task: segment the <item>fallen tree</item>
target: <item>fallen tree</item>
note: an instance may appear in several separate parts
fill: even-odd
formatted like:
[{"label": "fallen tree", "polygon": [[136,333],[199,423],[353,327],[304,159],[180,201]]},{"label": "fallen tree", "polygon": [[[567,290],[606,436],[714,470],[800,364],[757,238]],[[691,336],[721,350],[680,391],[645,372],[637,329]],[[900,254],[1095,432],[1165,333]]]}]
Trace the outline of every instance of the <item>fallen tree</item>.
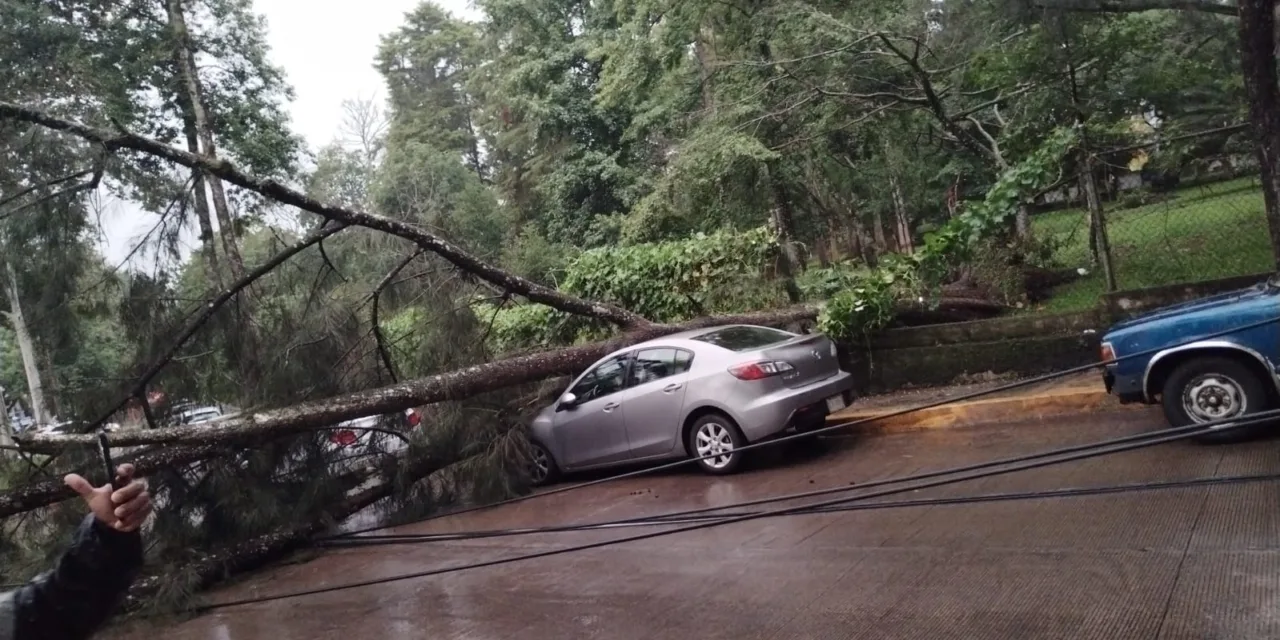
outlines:
[{"label": "fallen tree", "polygon": [[[815,318],[818,310],[805,306],[762,312],[706,317],[675,325],[650,325],[619,335],[613,339],[516,357],[384,387],[274,410],[251,413],[235,419],[193,427],[178,427],[120,432],[112,435],[111,445],[123,447],[165,445],[183,445],[144,454],[133,461],[142,476],[164,467],[177,466],[228,453],[230,445],[253,444],[330,426],[349,419],[392,413],[419,406],[469,398],[482,393],[563,375],[575,375],[613,350],[679,331],[726,324],[755,324],[780,327]],[[75,496],[58,480],[47,480],[0,492],[0,518],[56,503]],[[30,435],[18,437],[18,447],[33,453],[58,453],[70,447],[96,447],[96,435]]]},{"label": "fallen tree", "polygon": [[0,120],[13,120],[37,125],[70,134],[99,145],[108,152],[123,149],[136,151],[192,169],[198,169],[239,187],[283,204],[294,206],[332,222],[372,229],[408,240],[425,250],[440,256],[462,271],[490,283],[503,291],[569,313],[600,319],[625,328],[643,327],[650,324],[646,319],[632,312],[610,304],[585,300],[507,272],[482,260],[450,242],[411,223],[375,214],[322,203],[274,180],[260,178],[245,173],[223,158],[210,159],[122,129],[112,131],[61,118],[39,110],[0,100]]},{"label": "fallen tree", "polygon": [[[198,427],[175,427],[119,432],[111,437],[112,445],[123,447],[173,444],[192,445],[223,445],[251,443],[311,430],[366,416],[387,414],[434,403],[466,399],[482,393],[557,376],[576,374],[611,351],[640,342],[680,331],[724,324],[750,324],[781,326],[816,317],[817,311],[814,307],[802,306],[762,312],[706,317],[679,324],[665,325],[651,324],[608,340],[551,350],[473,366],[425,378],[274,410],[248,413],[236,418],[203,424]],[[97,442],[94,435],[28,435],[16,438],[19,447],[31,453],[55,453],[69,446],[92,446]]]}]

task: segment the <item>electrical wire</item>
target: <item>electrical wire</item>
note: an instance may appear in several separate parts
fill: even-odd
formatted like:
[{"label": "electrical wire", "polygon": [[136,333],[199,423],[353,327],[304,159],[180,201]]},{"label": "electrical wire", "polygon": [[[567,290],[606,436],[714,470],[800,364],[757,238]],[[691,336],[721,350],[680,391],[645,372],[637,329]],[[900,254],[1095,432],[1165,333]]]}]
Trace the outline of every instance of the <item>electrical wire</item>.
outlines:
[{"label": "electrical wire", "polygon": [[672,529],[650,532],[614,539],[513,556],[319,588],[198,605],[185,611],[195,613],[328,593],[521,562],[662,537],[770,517],[804,512],[816,508],[827,507],[925,489],[971,480],[998,476],[1015,472],[1119,453],[1185,439],[1217,431],[1228,431],[1266,422],[1280,415],[1280,410],[1273,410],[1252,415],[1244,419],[1232,419],[1201,424],[1199,430],[1175,433],[1147,440],[1082,452],[1047,460],[1035,460],[1001,469],[982,471],[957,478],[937,479],[902,487],[892,488],[851,497],[839,498],[750,514],[730,516],[722,520],[692,524]]},{"label": "electrical wire", "polygon": [[[826,426],[822,428],[749,444],[734,450],[740,452],[771,446],[876,421],[926,410],[957,402],[961,402],[1041,383],[1173,349],[1273,324],[1280,322],[1280,315],[1176,343],[1117,357],[1109,361],[1084,365],[1011,383],[994,388],[974,392],[885,413]],[[698,461],[723,456],[719,453],[685,458],[668,463],[545,491],[537,492],[491,503],[432,515],[425,518],[372,526],[322,537],[317,540],[356,536],[366,533],[499,507],[585,488],[675,468]]]},{"label": "electrical wire", "polygon": [[[1225,476],[1212,476],[1172,481],[1135,483],[1022,492],[1012,492],[855,504],[804,510],[787,516],[930,506],[937,506],[1090,496],[1208,486],[1243,484],[1257,482],[1280,481],[1280,473]],[[556,526],[520,529],[499,529],[464,532],[397,536],[361,537],[331,540],[319,546],[334,547],[356,547],[462,541],[537,534],[605,530],[632,527],[672,526],[685,523],[720,520],[743,515],[760,515],[760,511],[690,517],[682,519],[655,519],[613,523]]]},{"label": "electrical wire", "polygon": [[[1096,449],[1101,447],[1143,440],[1171,433],[1179,433],[1201,429],[1203,425],[1190,425],[1158,431],[1127,435],[1097,442],[1058,448],[1032,454],[1025,454],[920,473],[891,477],[860,484],[819,489],[728,504],[665,513],[653,516],[646,516],[574,525],[560,525],[564,527],[624,525],[636,522],[668,518],[680,519],[732,508],[743,508],[813,497],[863,490],[905,482],[917,481],[985,469],[1037,459]],[[412,537],[416,534],[388,534],[384,535],[334,536],[317,539],[318,544],[338,540],[374,540]]]},{"label": "electrical wire", "polygon": [[[1174,481],[1124,484],[1028,492],[984,494],[979,495],[845,505],[816,509],[810,509],[790,515],[806,515],[927,506],[934,506],[1091,496],[1209,486],[1221,486],[1276,481],[1280,481],[1280,474],[1252,474],[1220,477],[1204,477]],[[461,539],[474,539],[558,531],[566,529],[546,528],[542,530],[497,530],[490,532],[475,532],[466,538],[459,538],[460,534],[442,534],[433,540],[375,541],[377,544],[356,544],[357,539],[349,541],[337,540],[328,546],[346,547],[371,546],[382,544],[408,544],[420,541],[455,541]],[[645,523],[635,523],[635,526],[668,526],[681,523],[670,521],[653,521]],[[27,583],[0,584],[0,592],[22,587]],[[724,514],[707,517],[717,519],[739,514]],[[491,533],[495,535],[474,535],[480,533]]]}]

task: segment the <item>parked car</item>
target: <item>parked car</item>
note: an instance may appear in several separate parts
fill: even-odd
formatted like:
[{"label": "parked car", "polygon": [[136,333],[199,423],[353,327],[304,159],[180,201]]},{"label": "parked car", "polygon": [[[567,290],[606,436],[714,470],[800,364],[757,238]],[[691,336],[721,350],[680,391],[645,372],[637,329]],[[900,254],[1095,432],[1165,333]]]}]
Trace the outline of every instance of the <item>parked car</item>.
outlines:
[{"label": "parked car", "polygon": [[180,411],[175,417],[174,421],[176,425],[183,426],[187,426],[196,425],[212,421],[224,416],[220,407],[214,406],[193,406]]},{"label": "parked car", "polygon": [[851,401],[852,377],[839,367],[836,344],[822,334],[802,335],[760,326],[732,325],[682,332],[639,344],[608,354],[573,381],[555,404],[544,409],[531,423],[534,483],[546,483],[562,472],[639,462],[718,454],[698,462],[704,471],[714,474],[728,474],[738,469],[744,454],[737,449],[790,430],[807,431],[822,427],[828,414],[842,409]]},{"label": "parked car", "polygon": [[[1107,363],[1103,373],[1105,388],[1125,403],[1160,404],[1169,423],[1175,427],[1227,419],[1280,406],[1280,382],[1275,364],[1280,362],[1280,323],[1263,325],[1216,337],[1207,337],[1280,316],[1280,279],[1274,277],[1254,287],[1170,306],[1112,326],[1102,338],[1101,357]],[[1203,442],[1229,442],[1254,436],[1262,427],[1215,431],[1197,438]],[[1127,355],[1150,351],[1151,355],[1120,361],[1115,361]]]},{"label": "parked car", "polygon": [[[400,450],[406,445],[403,439],[390,434],[370,430],[371,428],[392,429],[380,416],[375,415],[351,420],[341,423],[334,429],[329,431],[328,444],[330,451],[340,452],[342,456],[338,459],[354,459],[368,452],[375,443],[380,447],[376,450],[392,453]],[[410,408],[402,413],[404,429],[412,429],[420,425],[420,416],[416,410]]]}]

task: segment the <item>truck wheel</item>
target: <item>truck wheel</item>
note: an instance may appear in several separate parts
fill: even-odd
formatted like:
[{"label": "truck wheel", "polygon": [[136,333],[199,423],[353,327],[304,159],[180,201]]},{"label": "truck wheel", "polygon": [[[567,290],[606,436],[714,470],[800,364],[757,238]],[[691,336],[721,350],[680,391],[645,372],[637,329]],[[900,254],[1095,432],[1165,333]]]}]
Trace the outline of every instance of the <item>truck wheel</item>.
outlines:
[{"label": "truck wheel", "polygon": [[[1164,384],[1162,392],[1162,404],[1167,420],[1175,427],[1212,422],[1268,410],[1273,401],[1263,380],[1247,367],[1232,359],[1219,357],[1204,357],[1187,361],[1175,368]],[[1194,438],[1198,442],[1212,444],[1239,442],[1257,436],[1267,425],[1254,425],[1222,431],[1213,431]]]}]

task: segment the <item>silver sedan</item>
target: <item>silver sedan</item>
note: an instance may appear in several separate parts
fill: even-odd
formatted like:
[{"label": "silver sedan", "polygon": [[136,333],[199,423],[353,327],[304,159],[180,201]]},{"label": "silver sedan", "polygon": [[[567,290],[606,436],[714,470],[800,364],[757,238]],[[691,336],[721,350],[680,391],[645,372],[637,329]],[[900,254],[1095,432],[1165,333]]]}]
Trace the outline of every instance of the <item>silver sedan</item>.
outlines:
[{"label": "silver sedan", "polygon": [[732,325],[682,332],[629,347],[606,356],[573,381],[557,402],[543,410],[531,424],[534,451],[533,480],[542,485],[562,472],[696,456],[703,470],[715,474],[729,474],[739,468],[744,454],[736,449],[793,429],[800,432],[822,427],[828,414],[842,409],[851,401],[852,377],[839,367],[836,344],[821,334],[802,335],[760,326]]}]

